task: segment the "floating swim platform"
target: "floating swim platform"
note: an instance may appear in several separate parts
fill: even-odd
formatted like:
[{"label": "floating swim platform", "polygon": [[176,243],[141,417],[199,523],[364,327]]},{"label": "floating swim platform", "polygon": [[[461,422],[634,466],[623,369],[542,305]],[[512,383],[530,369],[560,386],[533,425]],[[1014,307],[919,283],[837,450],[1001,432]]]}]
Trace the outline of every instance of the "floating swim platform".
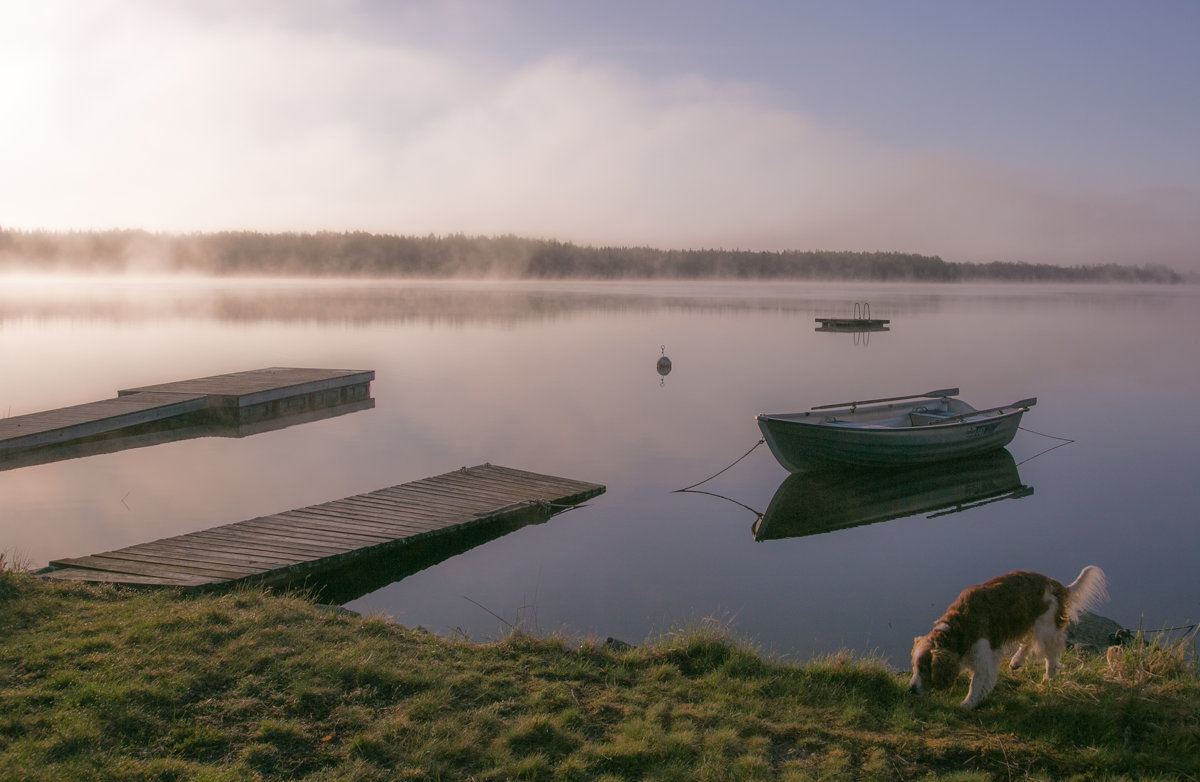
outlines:
[{"label": "floating swim platform", "polygon": [[248,425],[282,416],[313,411],[368,400],[373,370],[351,370],[273,367],[121,390],[116,398],[47,411],[0,419],[0,459],[19,452],[115,434],[160,422],[182,424],[225,424]]},{"label": "floating swim platform", "polygon": [[854,318],[816,318],[815,322],[821,325],[815,331],[855,332],[872,331],[889,331],[890,319]]},{"label": "floating swim platform", "polygon": [[818,318],[814,320],[820,325],[815,331],[838,332],[861,332],[888,331],[889,319],[877,319],[872,317],[869,302],[854,302],[853,317],[838,317]]}]

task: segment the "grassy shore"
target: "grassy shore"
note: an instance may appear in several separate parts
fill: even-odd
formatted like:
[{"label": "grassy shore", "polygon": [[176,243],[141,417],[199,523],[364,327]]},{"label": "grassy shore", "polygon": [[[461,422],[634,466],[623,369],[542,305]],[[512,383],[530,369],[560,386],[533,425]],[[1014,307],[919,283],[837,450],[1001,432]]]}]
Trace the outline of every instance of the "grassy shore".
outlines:
[{"label": "grassy shore", "polygon": [[797,664],[770,661],[719,629],[691,628],[627,650],[515,634],[503,641],[483,644],[449,640],[385,621],[322,609],[302,596],[245,591],[210,597],[46,584],[29,575],[0,569],[0,779],[275,779],[658,779],[665,780],[790,779],[1197,778],[1200,774],[1200,682],[1185,644],[1134,646],[1108,656],[1067,652],[1064,674],[1047,686],[1032,671],[1004,677],[994,694],[974,713],[958,711],[966,678],[950,693],[921,698],[906,693],[907,676],[875,661],[842,656]]}]

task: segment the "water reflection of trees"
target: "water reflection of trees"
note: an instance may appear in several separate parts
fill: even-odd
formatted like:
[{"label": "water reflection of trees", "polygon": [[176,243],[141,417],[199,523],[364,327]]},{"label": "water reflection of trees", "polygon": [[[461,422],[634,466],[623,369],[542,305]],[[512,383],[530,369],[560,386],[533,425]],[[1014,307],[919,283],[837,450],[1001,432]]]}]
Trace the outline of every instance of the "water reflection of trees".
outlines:
[{"label": "water reflection of trees", "polygon": [[[74,294],[56,290],[34,290],[22,295],[0,291],[0,321],[47,320],[134,322],[193,319],[240,323],[271,322],[335,324],[424,323],[436,325],[509,324],[550,321],[597,314],[650,314],[663,312],[737,316],[758,313],[807,319],[830,308],[828,297],[740,295],[714,290],[714,295],[677,295],[649,290],[643,292],[515,289],[502,285],[444,283],[432,285],[381,284],[375,285],[330,283],[301,286],[290,285],[186,286],[147,287],[131,290],[116,286],[78,289]],[[941,303],[934,297],[896,304],[907,311],[935,311]]]},{"label": "water reflection of trees", "polygon": [[[689,314],[736,317],[762,315],[807,321],[844,310],[847,301],[862,293],[853,286],[816,283],[773,284],[704,282],[682,283],[499,282],[461,281],[217,280],[204,278],[69,278],[0,285],[0,324],[34,321],[141,323],[192,320],[243,323],[265,322],[363,325],[409,323],[456,326],[474,324],[507,325],[611,314]],[[1003,289],[980,286],[939,291],[927,286],[874,287],[871,292],[876,311],[892,319],[940,312],[951,300],[954,307],[973,302],[1011,312],[1043,310],[1050,305],[1073,309],[1110,308],[1117,299],[1161,308],[1172,299],[1162,290],[1123,287],[1085,292],[1046,285]]]}]

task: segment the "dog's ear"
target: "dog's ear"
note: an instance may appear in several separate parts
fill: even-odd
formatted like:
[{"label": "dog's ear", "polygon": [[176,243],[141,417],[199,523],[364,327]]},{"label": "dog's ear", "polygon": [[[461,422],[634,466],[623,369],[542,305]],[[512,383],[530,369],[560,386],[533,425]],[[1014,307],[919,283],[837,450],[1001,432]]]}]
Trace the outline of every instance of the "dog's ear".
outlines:
[{"label": "dog's ear", "polygon": [[934,649],[932,655],[931,673],[932,685],[934,689],[944,690],[952,687],[959,673],[959,660],[958,655],[943,649]]},{"label": "dog's ear", "polygon": [[911,660],[914,673],[918,673],[923,677],[929,677],[930,659],[930,645],[926,636],[918,636],[914,640],[911,656]]}]

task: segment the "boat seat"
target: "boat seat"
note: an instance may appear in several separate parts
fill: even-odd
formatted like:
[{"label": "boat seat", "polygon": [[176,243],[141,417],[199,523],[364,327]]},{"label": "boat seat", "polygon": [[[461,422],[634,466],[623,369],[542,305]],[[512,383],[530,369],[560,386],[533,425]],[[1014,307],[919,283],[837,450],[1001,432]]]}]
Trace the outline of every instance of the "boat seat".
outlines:
[{"label": "boat seat", "polygon": [[912,412],[908,415],[910,425],[915,427],[928,425],[945,423],[958,416],[949,412],[933,411],[927,411],[923,412]]},{"label": "boat seat", "polygon": [[829,425],[857,429],[895,429],[895,424],[883,424],[879,423],[869,424],[864,424],[853,421],[849,421],[832,417],[827,417],[821,423],[825,425]]}]

